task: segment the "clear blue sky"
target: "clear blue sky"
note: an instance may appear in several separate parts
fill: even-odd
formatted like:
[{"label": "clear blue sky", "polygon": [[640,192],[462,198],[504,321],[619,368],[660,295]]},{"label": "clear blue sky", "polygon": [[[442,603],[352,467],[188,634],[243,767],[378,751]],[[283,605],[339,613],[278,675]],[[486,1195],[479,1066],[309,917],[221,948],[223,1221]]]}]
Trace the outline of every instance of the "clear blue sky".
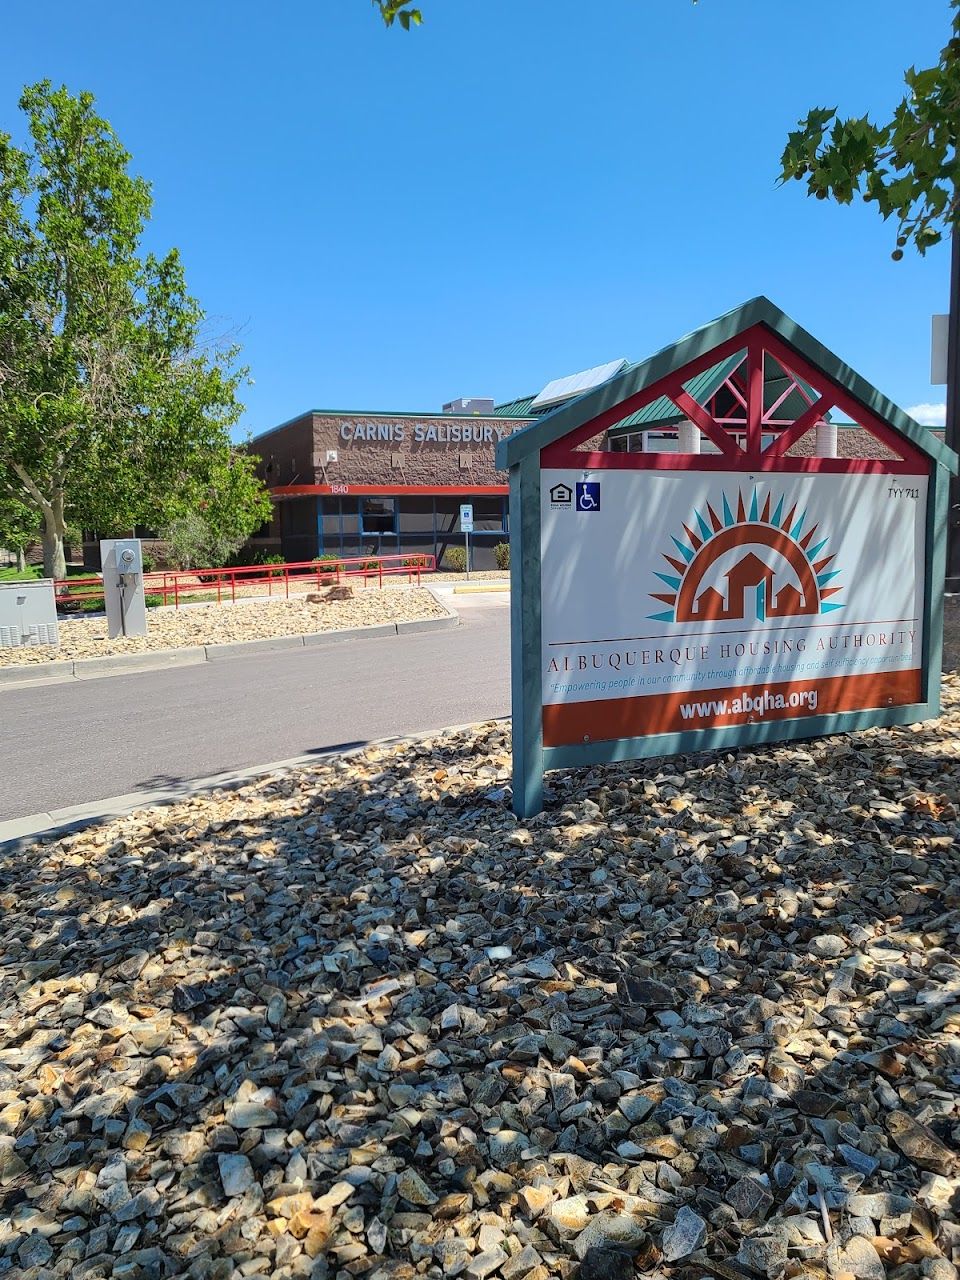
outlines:
[{"label": "clear blue sky", "polygon": [[151,246],[181,248],[191,285],[221,333],[237,331],[253,374],[243,427],[255,433],[311,407],[429,410],[459,395],[511,396],[537,391],[548,379],[620,356],[638,359],[754,294],[765,293],[904,407],[943,399],[929,383],[929,314],[947,308],[948,252],[892,263],[894,231],[868,207],[842,209],[806,198],[800,184],[775,188],[786,131],[814,104],[885,114],[900,95],[904,67],[933,61],[949,30],[946,0],[633,0],[421,0],[426,24],[412,33],[384,29],[368,0],[126,0],[6,0],[0,66],[0,128],[23,137],[16,102],[21,85],[43,77],[92,91],[155,192]]}]

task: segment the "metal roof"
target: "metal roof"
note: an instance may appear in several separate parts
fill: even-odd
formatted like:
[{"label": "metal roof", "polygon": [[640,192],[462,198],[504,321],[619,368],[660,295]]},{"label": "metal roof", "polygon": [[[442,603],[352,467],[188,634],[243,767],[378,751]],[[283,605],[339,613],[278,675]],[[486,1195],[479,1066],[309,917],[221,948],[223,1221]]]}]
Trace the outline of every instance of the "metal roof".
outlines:
[{"label": "metal roof", "polygon": [[[561,405],[502,440],[496,448],[496,467],[504,470],[562,438],[607,411],[758,324],[764,325],[807,361],[848,392],[852,398],[938,463],[956,474],[959,460],[954,452],[880,392],[764,296],[753,299],[696,330],[573,401]],[[719,364],[698,377],[717,376]],[[691,379],[687,385],[692,388],[697,379]]]},{"label": "metal roof", "polygon": [[538,416],[530,411],[534,395],[523,397],[495,406],[492,416],[510,418],[530,418]]},{"label": "metal roof", "polygon": [[[668,426],[684,420],[685,416],[668,397],[660,397],[649,405],[627,416],[608,429],[607,435],[614,436],[662,425]],[[712,397],[739,363],[740,356],[733,355],[691,379],[684,385],[693,398],[703,403]],[[530,408],[535,397],[525,397],[497,406],[494,411],[496,416],[515,418],[544,417],[545,411]],[[782,372],[772,377],[768,376],[765,385],[765,399],[768,408],[773,405],[784,387]],[[807,404],[793,404],[794,397],[788,397],[784,407],[785,415],[799,416]],[[635,362],[624,371],[628,373],[639,366]],[[812,389],[801,383],[806,391],[812,395]]]}]

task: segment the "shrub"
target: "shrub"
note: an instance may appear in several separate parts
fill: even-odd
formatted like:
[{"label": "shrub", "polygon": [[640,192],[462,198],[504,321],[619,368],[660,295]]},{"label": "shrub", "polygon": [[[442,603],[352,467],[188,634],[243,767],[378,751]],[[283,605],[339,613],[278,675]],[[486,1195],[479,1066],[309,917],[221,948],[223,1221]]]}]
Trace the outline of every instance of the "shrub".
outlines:
[{"label": "shrub", "polygon": [[[199,565],[212,568],[226,565],[237,552],[244,541],[243,535],[233,535],[214,528],[196,512],[190,512],[173,520],[162,533],[168,544],[170,561],[179,569],[189,570]],[[200,580],[215,580],[208,577]]]},{"label": "shrub", "polygon": [[[261,553],[260,559],[256,562],[265,566],[276,565],[285,565],[284,557],[280,554],[267,554]],[[270,570],[269,576],[274,577],[283,577],[283,568]]]},{"label": "shrub", "polygon": [[144,574],[153,573],[156,567],[156,562],[153,556],[148,552],[142,552],[142,570]]},{"label": "shrub", "polygon": [[313,563],[321,573],[326,574],[328,573],[333,574],[341,570],[342,566],[338,557],[331,553],[326,553],[314,559]]},{"label": "shrub", "polygon": [[245,543],[226,560],[227,567],[248,567],[272,564],[282,564],[286,562],[282,554],[268,552],[262,548],[254,548]]},{"label": "shrub", "polygon": [[510,566],[510,543],[497,543],[494,548],[495,561],[498,569],[502,571],[508,570]]},{"label": "shrub", "polygon": [[454,546],[447,549],[445,557],[445,564],[448,569],[455,572],[465,572],[467,564],[467,557],[465,548],[460,546]]}]

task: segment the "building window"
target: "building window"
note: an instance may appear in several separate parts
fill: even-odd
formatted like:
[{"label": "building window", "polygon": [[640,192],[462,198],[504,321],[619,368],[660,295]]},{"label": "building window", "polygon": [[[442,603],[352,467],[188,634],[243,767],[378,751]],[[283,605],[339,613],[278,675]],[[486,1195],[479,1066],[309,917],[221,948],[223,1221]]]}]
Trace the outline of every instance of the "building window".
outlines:
[{"label": "building window", "polygon": [[397,532],[397,498],[364,497],[360,501],[361,533],[366,534],[393,534]]},{"label": "building window", "polygon": [[401,535],[427,536],[432,539],[435,531],[434,508],[434,497],[406,496],[399,498],[399,530]]},{"label": "building window", "polygon": [[472,499],[474,511],[474,531],[478,534],[498,534],[506,531],[505,516],[506,501],[501,496],[477,496]]}]

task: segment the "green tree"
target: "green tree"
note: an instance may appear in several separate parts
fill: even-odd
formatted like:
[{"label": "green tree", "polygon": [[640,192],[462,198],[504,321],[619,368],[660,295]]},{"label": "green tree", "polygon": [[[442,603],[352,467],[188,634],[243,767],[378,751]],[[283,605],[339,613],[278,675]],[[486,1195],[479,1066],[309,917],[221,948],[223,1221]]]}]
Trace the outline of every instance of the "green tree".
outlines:
[{"label": "green tree", "polygon": [[225,475],[231,478],[230,521],[248,532],[264,520],[270,501],[252,473],[253,460],[236,452],[228,434],[243,409],[236,395],[246,372],[237,366],[238,350],[207,341],[204,312],[187,291],[182,264],[176,250],[161,258],[141,251],[141,239],[153,205],[148,184],[130,172],[130,159],[109,124],[96,113],[93,96],[41,83],[25,89],[19,104],[27,119],[31,145],[22,150],[0,133],[0,493],[36,508],[43,522],[44,573],[58,577],[65,573],[64,536],[68,521],[114,534],[143,523],[158,526],[199,502]]},{"label": "green tree", "polygon": [[171,559],[181,568],[212,567],[222,566],[236,552],[256,526],[250,527],[249,514],[252,510],[259,515],[258,524],[267,519],[271,513],[272,503],[254,472],[255,460],[246,454],[233,453],[208,474],[204,483],[193,487],[189,503],[183,504],[170,519],[160,525],[162,535],[169,545]]},{"label": "green tree", "polygon": [[0,493],[0,546],[6,550],[15,552],[17,557],[17,567],[22,573],[25,569],[25,549],[41,537],[41,524],[38,509],[12,496]]},{"label": "green tree", "polygon": [[906,93],[887,122],[874,123],[867,116],[842,118],[835,107],[812,109],[789,136],[783,155],[781,181],[794,179],[806,181],[809,195],[849,205],[856,197],[875,204],[884,220],[894,216],[899,224],[893,257],[899,260],[911,242],[921,254],[944,238],[960,218],[960,165],[957,154],[957,133],[960,122],[960,0],[950,0],[952,33],[935,66],[905,72]]}]

